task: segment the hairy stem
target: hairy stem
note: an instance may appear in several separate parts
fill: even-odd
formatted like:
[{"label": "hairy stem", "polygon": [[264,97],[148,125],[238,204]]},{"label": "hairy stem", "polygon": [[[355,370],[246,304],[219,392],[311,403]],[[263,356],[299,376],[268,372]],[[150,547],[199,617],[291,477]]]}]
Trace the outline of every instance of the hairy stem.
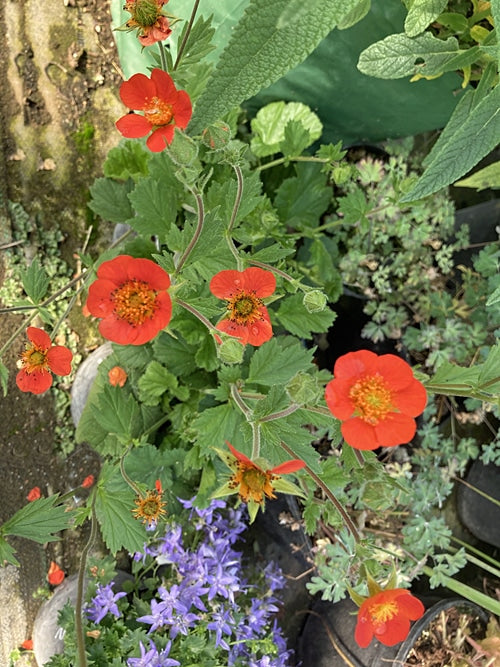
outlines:
[{"label": "hairy stem", "polygon": [[259,422],[266,422],[275,420],[286,417],[290,415],[301,407],[299,404],[293,403],[291,405],[284,409],[275,413],[270,414],[263,417],[259,419]]},{"label": "hairy stem", "polygon": [[195,231],[191,240],[178,263],[175,270],[175,274],[177,274],[181,271],[182,267],[188,258],[191,252],[195,246],[201,234],[203,227],[205,217],[203,200],[200,194],[193,192],[197,206],[197,225]]},{"label": "hairy stem", "polygon": [[212,332],[217,332],[216,328],[208,319],[195,308],[191,305],[181,300],[176,298],[176,303],[182,307],[190,312],[198,319]]},{"label": "hairy stem", "polygon": [[236,165],[232,165],[236,174],[237,180],[237,190],[232,212],[227,231],[226,232],[226,239],[230,250],[237,262],[237,270],[241,271],[243,267],[243,264],[233,240],[231,234],[241,202],[243,192],[244,184],[243,176],[240,167]]},{"label": "hairy stem", "polygon": [[77,593],[75,605],[75,630],[77,646],[77,651],[78,667],[87,667],[87,663],[85,647],[85,638],[83,630],[82,616],[82,612],[84,593],[85,572],[88,555],[97,534],[97,519],[95,511],[95,506],[96,492],[94,489],[91,502],[91,530],[89,538],[82,551],[78,573],[77,588]]},{"label": "hairy stem", "polygon": [[173,69],[175,71],[179,64],[187,43],[195,18],[199,4],[200,0],[195,0],[193,8],[185,34],[177,55],[177,57]]},{"label": "hairy stem", "polygon": [[[310,467],[306,465],[304,469],[314,481],[322,490],[335,507],[341,516],[347,528],[354,538],[356,542],[360,542],[360,535],[355,525],[347,513],[345,509],[331,491],[315,472],[310,469]],[[296,458],[294,452],[283,441],[279,441],[281,446],[292,458]]]}]

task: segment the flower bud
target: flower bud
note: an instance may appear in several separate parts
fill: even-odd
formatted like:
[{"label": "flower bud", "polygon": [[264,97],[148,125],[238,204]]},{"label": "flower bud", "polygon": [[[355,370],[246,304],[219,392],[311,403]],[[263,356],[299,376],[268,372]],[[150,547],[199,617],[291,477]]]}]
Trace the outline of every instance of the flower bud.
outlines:
[{"label": "flower bud", "polygon": [[333,180],[336,185],[342,185],[348,181],[352,173],[351,167],[347,165],[338,166],[333,168],[332,172],[332,176]]},{"label": "flower bud", "polygon": [[231,131],[227,123],[220,121],[211,125],[204,130],[202,136],[202,141],[204,145],[213,150],[216,151],[220,150],[226,146],[231,137]]},{"label": "flower bud", "polygon": [[180,130],[176,128],[173,141],[167,149],[169,156],[176,165],[183,167],[191,166],[198,154],[198,148],[194,140]]},{"label": "flower bud", "polygon": [[220,360],[225,363],[230,364],[237,364],[243,362],[244,346],[237,339],[226,338],[228,339],[222,341],[220,345],[217,346],[217,353]]},{"label": "flower bud", "polygon": [[303,304],[308,312],[311,313],[320,312],[324,310],[327,304],[327,297],[322,291],[318,290],[312,290],[305,293],[303,299]]},{"label": "flower bud", "polygon": [[314,403],[318,397],[319,393],[319,389],[316,379],[308,373],[300,371],[286,384],[286,390],[291,400],[298,405],[302,405]]}]

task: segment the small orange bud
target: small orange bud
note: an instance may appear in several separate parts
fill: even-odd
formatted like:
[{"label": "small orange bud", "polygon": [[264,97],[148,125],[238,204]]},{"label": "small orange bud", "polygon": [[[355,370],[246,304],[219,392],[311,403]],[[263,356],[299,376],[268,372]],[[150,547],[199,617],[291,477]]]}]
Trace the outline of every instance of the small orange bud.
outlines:
[{"label": "small orange bud", "polygon": [[31,639],[27,639],[29,640],[25,640],[21,645],[21,648],[25,650],[33,650],[33,640]]},{"label": "small orange bud", "polygon": [[27,501],[32,502],[40,498],[41,498],[41,491],[39,487],[35,485],[29,492],[27,496]]},{"label": "small orange bud", "polygon": [[88,488],[92,487],[95,481],[95,477],[91,474],[86,477],[81,484],[82,489],[83,488]]},{"label": "small orange bud", "polygon": [[114,366],[108,373],[109,382],[113,386],[118,386],[123,387],[127,380],[128,376],[126,372],[119,366]]},{"label": "small orange bud", "polygon": [[53,561],[51,561],[49,569],[47,575],[48,582],[52,585],[56,586],[62,583],[65,577],[64,571]]}]

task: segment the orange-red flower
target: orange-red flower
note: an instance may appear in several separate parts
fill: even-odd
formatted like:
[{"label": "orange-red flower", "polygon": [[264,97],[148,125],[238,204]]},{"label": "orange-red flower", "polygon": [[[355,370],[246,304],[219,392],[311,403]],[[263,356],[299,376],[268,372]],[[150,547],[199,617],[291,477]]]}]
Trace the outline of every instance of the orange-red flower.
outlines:
[{"label": "orange-red flower", "polygon": [[167,17],[162,14],[163,5],[169,0],[126,0],[124,9],[131,14],[131,18],[126,22],[125,27],[130,30],[138,28],[138,38],[142,46],[149,46],[159,41],[163,41],[169,37],[172,31]]},{"label": "orange-red flower", "polygon": [[99,325],[99,330],[104,337],[118,344],[141,345],[153,339],[170,321],[172,310],[172,303],[167,290],[170,285],[170,279],[167,273],[151,260],[121,255],[113,259],[102,263],[97,270],[97,280],[90,285],[87,302],[87,306],[92,315],[102,319]]},{"label": "orange-red flower", "polygon": [[132,511],[136,519],[140,519],[149,526],[156,523],[166,512],[164,508],[165,503],[162,499],[162,493],[161,482],[156,479],[155,486],[156,490],[148,490],[145,496],[137,495],[135,501],[136,507]]},{"label": "orange-red flower", "polygon": [[427,399],[426,391],[423,385],[414,378],[411,367],[403,360],[395,355],[389,354],[379,356],[372,352],[362,350],[341,356],[336,362],[334,368],[334,379],[327,384],[325,394],[327,405],[334,416],[342,421],[341,430],[345,441],[354,448],[365,450],[372,450],[381,446],[390,447],[409,442],[414,436],[416,429],[415,417],[423,412]]},{"label": "orange-red flower", "polygon": [[28,639],[24,641],[23,641],[21,645],[21,648],[24,650],[29,650],[29,651],[33,650],[33,641],[32,639]]},{"label": "orange-red flower", "polygon": [[234,270],[224,270],[215,275],[210,282],[210,290],[214,296],[227,301],[228,314],[222,321],[217,324],[216,329],[238,338],[243,345],[250,344],[256,346],[261,345],[272,337],[272,327],[267,309],[261,300],[272,295],[276,287],[276,281],[274,275],[269,271],[254,267],[250,267],[241,272]]},{"label": "orange-red flower", "polygon": [[402,641],[407,637],[410,627],[410,621],[416,620],[424,614],[424,605],[406,589],[391,589],[381,591],[365,600],[359,607],[357,623],[355,631],[355,639],[360,647],[366,648],[374,637],[387,646],[392,646]]},{"label": "orange-red flower", "polygon": [[142,111],[143,115],[130,113],[122,117],[116,122],[116,126],[122,135],[128,138],[136,138],[143,137],[151,133],[146,142],[149,149],[154,152],[160,152],[173,141],[175,127],[185,129],[191,119],[192,111],[191,101],[186,91],[177,90],[171,77],[163,70],[155,67],[149,77],[141,73],[135,74],[128,80],[122,83],[120,90],[120,96],[124,104],[132,110]]},{"label": "orange-red flower", "polygon": [[40,487],[36,486],[31,489],[27,495],[27,501],[32,502],[41,498],[41,492]]},{"label": "orange-red flower", "polygon": [[64,571],[53,561],[51,561],[49,569],[47,575],[48,582],[52,585],[56,586],[62,583],[65,577]]},{"label": "orange-red flower", "polygon": [[232,474],[227,482],[213,494],[213,497],[219,497],[234,493],[238,493],[241,500],[248,504],[250,519],[254,520],[259,508],[264,506],[265,498],[276,499],[275,491],[296,495],[302,495],[302,491],[291,482],[281,479],[281,475],[295,472],[301,469],[306,465],[304,461],[297,459],[290,460],[271,468],[266,460],[261,458],[253,461],[233,447],[230,443],[226,442],[232,454],[216,449],[219,456],[231,470]]},{"label": "orange-red flower", "polygon": [[57,375],[64,376],[68,375],[71,371],[72,352],[64,346],[53,346],[50,337],[44,330],[34,327],[27,327],[27,336],[31,344],[27,344],[26,349],[22,354],[19,363],[21,368],[16,377],[16,383],[21,391],[41,394],[52,386],[52,378],[51,371]]},{"label": "orange-red flower", "polygon": [[94,475],[90,474],[82,481],[81,486],[83,488],[88,488],[92,487],[95,481]]},{"label": "orange-red flower", "polygon": [[115,366],[109,370],[108,375],[109,382],[112,386],[116,386],[123,387],[127,380],[128,376],[126,372],[119,366]]}]

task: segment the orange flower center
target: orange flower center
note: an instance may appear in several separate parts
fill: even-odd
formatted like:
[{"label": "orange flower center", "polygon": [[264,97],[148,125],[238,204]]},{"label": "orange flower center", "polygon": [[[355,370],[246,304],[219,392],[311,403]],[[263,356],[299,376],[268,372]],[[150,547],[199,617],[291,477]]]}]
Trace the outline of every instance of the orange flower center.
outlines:
[{"label": "orange flower center", "polygon": [[172,106],[165,101],[155,96],[147,100],[147,106],[144,110],[144,117],[154,126],[163,126],[169,124],[173,117],[173,113]]},{"label": "orange flower center", "polygon": [[229,487],[234,488],[239,487],[239,494],[242,501],[247,503],[250,499],[260,504],[264,501],[264,495],[271,499],[275,498],[272,482],[276,480],[279,476],[261,470],[257,467],[241,461],[237,464],[238,469],[229,482]]},{"label": "orange flower center", "polygon": [[113,292],[111,297],[114,303],[114,310],[118,318],[122,319],[132,326],[140,326],[146,321],[152,318],[157,308],[156,297],[156,293],[146,282],[135,280],[129,280]]},{"label": "orange flower center", "polygon": [[21,354],[21,363],[23,368],[25,369],[27,373],[32,373],[36,371],[48,371],[49,367],[47,360],[47,352],[33,344]]},{"label": "orange flower center", "polygon": [[262,305],[262,301],[252,293],[241,291],[230,299],[226,308],[229,310],[229,319],[241,325],[250,325],[257,320],[261,318],[261,313],[260,309]]},{"label": "orange flower center", "polygon": [[398,604],[393,600],[373,605],[369,610],[372,621],[375,626],[381,624],[385,624],[389,620],[395,617],[398,613]]},{"label": "orange flower center", "polygon": [[143,523],[148,523],[149,525],[160,518],[161,515],[166,513],[164,509],[163,510],[165,504],[161,498],[161,493],[150,490],[144,498],[139,496],[135,500],[136,508],[131,511],[135,514],[135,518],[143,520]]},{"label": "orange flower center", "polygon": [[363,378],[357,381],[351,388],[349,392],[349,396],[355,407],[355,412],[354,414],[370,424],[375,425],[386,417],[388,413],[394,411],[392,400],[392,391],[383,377],[379,375],[371,375]]}]

